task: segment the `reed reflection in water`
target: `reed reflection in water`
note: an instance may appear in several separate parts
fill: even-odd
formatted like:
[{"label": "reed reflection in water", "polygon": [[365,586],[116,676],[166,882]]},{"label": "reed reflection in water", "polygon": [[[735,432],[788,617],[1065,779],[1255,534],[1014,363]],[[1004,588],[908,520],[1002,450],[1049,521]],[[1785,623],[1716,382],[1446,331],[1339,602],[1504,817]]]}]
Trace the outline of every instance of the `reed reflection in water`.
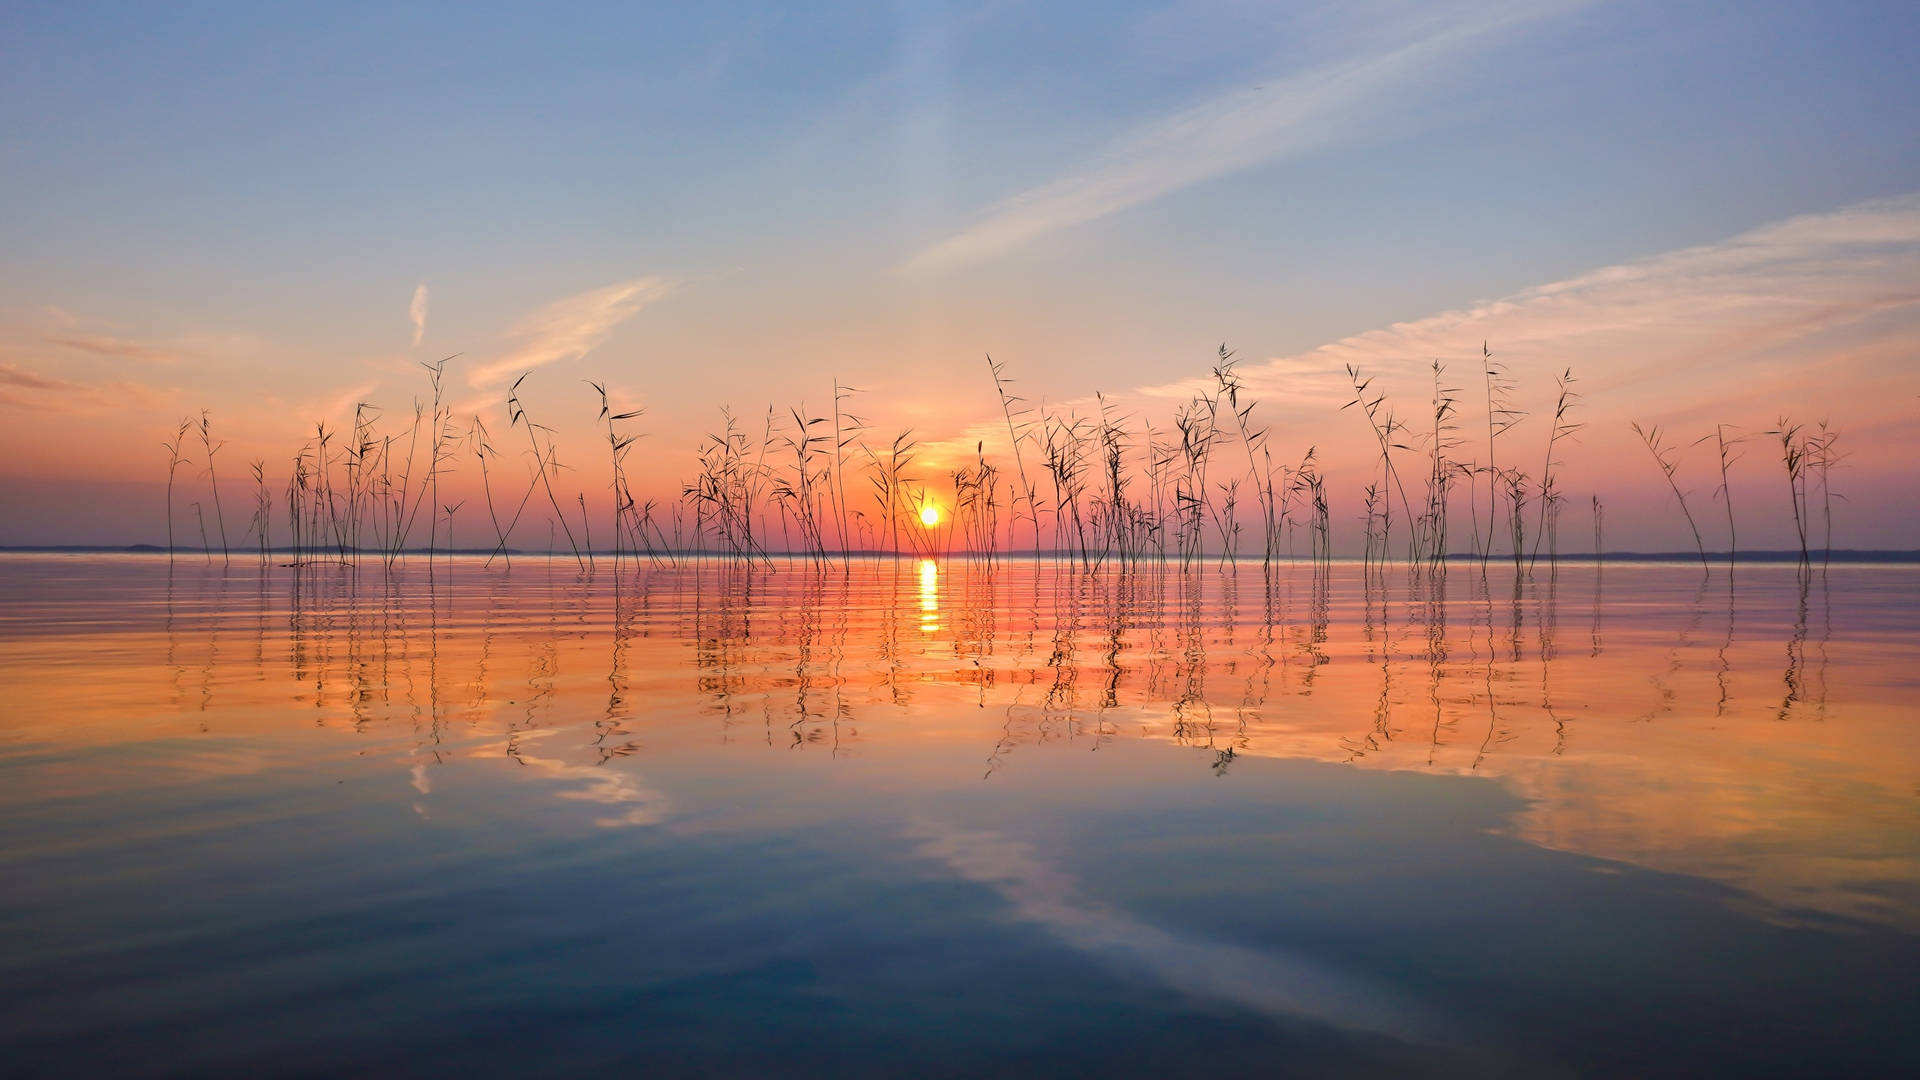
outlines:
[{"label": "reed reflection in water", "polygon": [[[1336,565],[1086,571],[1065,563],[963,559],[567,572],[522,561],[508,572],[459,557],[429,566],[221,570],[137,557],[0,559],[3,792],[6,1041],[45,1060],[130,1072],[267,1062],[299,1044],[323,1064],[360,1064],[400,1020],[474,1053],[473,1017],[526,1006],[614,1022],[556,987],[673,988],[746,1016],[739,1046],[708,1060],[716,1071],[888,1071],[943,1046],[953,1067],[1134,1067],[1210,1043],[1166,1024],[1203,1020],[1224,1060],[1256,1066],[1286,1044],[1300,1061],[1418,1071],[1493,1061],[1595,1069],[1824,1060],[1907,1062],[1914,1045],[1874,1023],[1913,986],[1920,898],[1912,711],[1920,638],[1913,567],[1748,567],[1703,578],[1697,566],[1564,564],[1536,581],[1460,564],[1441,576]],[[464,988],[381,1019],[359,1012],[290,1018],[292,999],[335,993],[378,970],[403,983],[434,971]],[[1087,1055],[1013,1010],[1022,992],[1104,1003],[1073,1023],[1115,1056]],[[1654,1024],[1639,1051],[1596,1028],[1675,995],[1732,995]],[[1658,1046],[1662,1025],[1743,1025],[1770,1015],[1775,1029],[1745,1045]],[[337,933],[318,954],[235,941],[234,913],[296,938]],[[223,1027],[229,1011],[258,1029],[221,1049],[186,1050],[161,1028]],[[179,977],[191,968],[207,1012],[138,989]],[[500,913],[536,954],[478,945]],[[672,1038],[619,1008],[660,1050],[706,1029],[680,1015]],[[577,934],[609,922],[606,962],[583,960]],[[818,1024],[790,1027],[769,1012],[834,1001]],[[598,1063],[654,1060],[583,1034]],[[406,927],[424,901],[458,905],[430,928]],[[79,1046],[132,1031],[126,1060]],[[1029,1048],[1025,1059],[996,1054],[984,1030]],[[1670,969],[1677,941],[1693,953],[1684,979]],[[857,1029],[866,1049],[820,1054]]]}]

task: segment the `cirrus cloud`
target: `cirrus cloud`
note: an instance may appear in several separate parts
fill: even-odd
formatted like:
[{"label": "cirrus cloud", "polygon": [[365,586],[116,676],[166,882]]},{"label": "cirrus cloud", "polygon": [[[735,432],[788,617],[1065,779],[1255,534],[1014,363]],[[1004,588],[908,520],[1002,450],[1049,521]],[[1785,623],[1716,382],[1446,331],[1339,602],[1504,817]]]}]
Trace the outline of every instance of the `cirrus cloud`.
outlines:
[{"label": "cirrus cloud", "polygon": [[426,283],[422,282],[416,286],[409,308],[409,317],[413,327],[412,346],[418,348],[424,336],[429,303],[429,291]]},{"label": "cirrus cloud", "polygon": [[602,343],[611,332],[643,308],[671,292],[673,282],[661,276],[646,276],[610,285],[555,301],[522,318],[509,332],[520,344],[498,358],[475,368],[469,373],[469,385],[478,388],[494,385],[513,373],[584,356]]},{"label": "cirrus cloud", "polygon": [[1587,0],[1556,0],[1552,3],[1492,3],[1421,15],[1385,33],[1395,44],[1371,51],[1358,52],[1298,73],[1270,77],[1257,86],[1225,93],[1123,131],[1095,162],[1002,200],[971,225],[915,254],[904,266],[910,272],[935,271],[984,262],[1006,255],[1044,236],[1153,201],[1198,183],[1348,138],[1355,117],[1389,108],[1417,95],[1421,84],[1472,45],[1498,33],[1582,7]]}]

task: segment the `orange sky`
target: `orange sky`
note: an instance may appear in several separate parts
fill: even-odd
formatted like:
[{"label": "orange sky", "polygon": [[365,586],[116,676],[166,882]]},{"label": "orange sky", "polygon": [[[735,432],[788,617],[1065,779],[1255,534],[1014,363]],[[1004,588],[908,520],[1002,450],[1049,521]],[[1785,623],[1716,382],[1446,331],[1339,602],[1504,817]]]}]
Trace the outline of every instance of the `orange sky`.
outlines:
[{"label": "orange sky", "polygon": [[[416,324],[402,323],[390,353],[356,360],[328,358],[323,343],[240,335],[158,336],[56,310],[14,311],[6,324],[0,403],[5,404],[2,543],[157,543],[164,535],[162,442],[176,419],[208,408],[225,447],[216,457],[230,528],[245,531],[248,460],[264,457],[272,483],[284,484],[288,458],[319,421],[344,429],[361,400],[385,409],[387,431],[404,430],[413,401],[428,391],[419,363],[451,352],[446,398],[459,426],[480,415],[511,455],[505,389],[527,371],[520,395],[533,418],[556,429],[566,499],[584,491],[604,531],[607,464],[590,378],[608,383],[615,409],[645,408],[629,467],[637,498],[671,499],[694,470],[694,452],[727,406],[757,442],[772,405],[778,439],[790,426],[791,407],[826,416],[835,372],[864,390],[847,407],[868,421],[864,442],[881,447],[906,426],[922,441],[919,475],[941,500],[948,471],[972,458],[975,443],[1010,471],[1006,425],[998,415],[982,348],[1048,335],[1013,322],[896,353],[889,321],[804,319],[778,346],[740,341],[696,361],[656,362],[655,357],[701,357],[697,336],[711,324],[698,283],[650,276],[532,304],[523,313],[441,324],[429,285],[395,302]],[[1588,495],[1605,500],[1609,548],[1677,550],[1691,546],[1683,521],[1628,421],[1663,425],[1682,450],[1680,476],[1711,547],[1725,545],[1712,448],[1687,445],[1723,422],[1752,437],[1732,475],[1743,548],[1793,546],[1779,447],[1763,434],[1783,415],[1838,429],[1846,459],[1834,474],[1836,547],[1913,548],[1920,529],[1913,469],[1920,332],[1920,195],[1777,222],[1712,244],[1605,267],[1462,308],[1402,321],[1285,356],[1243,355],[1242,373],[1277,460],[1292,461],[1312,445],[1328,473],[1338,547],[1357,548],[1359,493],[1375,462],[1343,368],[1356,364],[1405,421],[1418,424],[1430,397],[1430,360],[1440,358],[1461,391],[1457,459],[1483,461],[1485,411],[1478,356],[1483,339],[1519,382],[1514,403],[1530,415],[1498,444],[1500,456],[1539,476],[1558,369],[1572,367],[1581,397],[1571,417],[1587,426],[1557,453],[1576,551],[1588,548]],[[1163,381],[1103,385],[1099,357],[998,350],[1021,394],[1058,415],[1095,413],[1097,389],[1115,410],[1167,432],[1174,408],[1209,387],[1210,347],[1200,341],[1188,355],[1165,358]],[[479,499],[471,459],[455,459],[443,479],[444,501]],[[175,510],[211,500],[196,447]],[[496,502],[514,498],[528,466],[508,456]],[[1216,460],[1233,461],[1243,452],[1227,442]],[[780,321],[778,308],[748,323]],[[1401,469],[1421,475],[1411,454]]]}]

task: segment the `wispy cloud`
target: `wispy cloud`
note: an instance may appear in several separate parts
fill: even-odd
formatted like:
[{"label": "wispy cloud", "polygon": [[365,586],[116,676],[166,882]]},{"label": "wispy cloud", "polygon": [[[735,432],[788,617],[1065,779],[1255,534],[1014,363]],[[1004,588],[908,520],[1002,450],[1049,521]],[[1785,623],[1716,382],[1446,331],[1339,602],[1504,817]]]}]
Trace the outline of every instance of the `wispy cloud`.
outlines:
[{"label": "wispy cloud", "polygon": [[429,302],[429,291],[426,283],[422,282],[416,285],[409,308],[409,317],[413,327],[412,347],[418,348],[424,338]]},{"label": "wispy cloud", "polygon": [[474,368],[469,375],[469,384],[477,388],[496,384],[510,374],[583,356],[598,346],[616,327],[671,290],[672,284],[666,277],[650,276],[626,281],[556,301],[523,318],[509,333],[521,343],[498,359]]},{"label": "wispy cloud", "polygon": [[5,386],[36,390],[59,391],[70,391],[84,388],[79,384],[26,371],[10,364],[0,364],[0,386]]},{"label": "wispy cloud", "polygon": [[128,409],[155,408],[169,396],[168,392],[134,382],[118,381],[97,385],[45,375],[0,361],[0,406],[45,414],[60,414],[80,412],[98,412],[118,408]]},{"label": "wispy cloud", "polygon": [[175,347],[101,335],[49,335],[44,339],[47,343],[100,357],[160,364],[175,364],[191,355]]},{"label": "wispy cloud", "polygon": [[337,426],[340,419],[351,414],[360,403],[368,401],[379,388],[379,382],[366,382],[329,391],[297,403],[291,411],[303,424],[322,420],[332,422]]},{"label": "wispy cloud", "polygon": [[1146,203],[1194,184],[1308,149],[1337,138],[1346,125],[1341,120],[1360,107],[1378,108],[1380,96],[1413,87],[1421,76],[1472,43],[1496,32],[1581,6],[1574,0],[1557,3],[1485,5],[1437,19],[1426,18],[1394,35],[1398,42],[1216,97],[1129,130],[1116,139],[1096,163],[1003,200],[971,226],[919,252],[906,265],[910,271],[926,271],[980,262],[1002,256],[1048,234]]},{"label": "wispy cloud", "polygon": [[[1911,193],[1768,224],[1715,243],[1655,255],[1340,339],[1302,353],[1246,364],[1240,371],[1246,390],[1277,418],[1308,420],[1351,397],[1344,366],[1352,364],[1385,379],[1426,379],[1431,360],[1451,361],[1462,376],[1476,365],[1484,342],[1510,367],[1542,375],[1571,365],[1588,376],[1583,387],[1593,405],[1652,398],[1671,411],[1696,401],[1712,403],[1760,386],[1777,394],[1781,380],[1833,380],[1832,362],[1912,355],[1920,337],[1920,193]],[[1108,394],[1109,400],[1154,411],[1214,388],[1210,375],[1197,375]],[[967,437],[993,433],[990,417],[968,428]],[[1056,409],[1092,408],[1093,398],[1058,403]]]},{"label": "wispy cloud", "polygon": [[[1915,311],[1920,305],[1920,192],[1769,224],[1721,241],[1596,270],[1501,298],[1360,334],[1247,371],[1251,387],[1279,396],[1297,389],[1304,371],[1338,379],[1348,363],[1368,368],[1423,371],[1432,358],[1474,358],[1485,340],[1510,364],[1538,371],[1574,365],[1594,374],[1586,388],[1591,397],[1607,392],[1661,400],[1669,410],[1695,399],[1712,402],[1758,382],[1811,376],[1817,361],[1852,353],[1871,340],[1916,340]],[[1177,394],[1191,383],[1155,388],[1158,394]]]}]

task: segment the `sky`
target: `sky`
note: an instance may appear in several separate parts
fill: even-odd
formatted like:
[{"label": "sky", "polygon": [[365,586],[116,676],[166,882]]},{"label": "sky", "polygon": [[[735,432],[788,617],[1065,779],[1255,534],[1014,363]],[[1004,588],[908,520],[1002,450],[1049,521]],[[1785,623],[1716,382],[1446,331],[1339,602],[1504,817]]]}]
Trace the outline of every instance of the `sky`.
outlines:
[{"label": "sky", "polygon": [[[912,427],[930,479],[975,452],[1008,456],[985,356],[1004,362],[1029,400],[1061,413],[1110,407],[1161,430],[1206,377],[1222,342],[1235,350],[1278,459],[1315,449],[1329,476],[1338,545],[1356,550],[1373,438],[1354,409],[1345,364],[1357,365],[1405,419],[1426,411],[1435,360],[1465,392],[1478,388],[1482,344],[1512,371],[1526,419],[1495,448],[1539,476],[1558,374],[1572,369],[1584,428],[1555,457],[1570,505],[1603,499],[1609,549],[1680,550],[1693,543],[1661,475],[1628,424],[1660,425],[1680,450],[1678,478],[1702,521],[1723,517],[1709,436],[1722,423],[1749,437],[1730,480],[1744,548],[1793,545],[1784,471],[1766,433],[1783,417],[1840,431],[1835,546],[1920,548],[1920,138],[1920,9],[1909,3],[1567,3],[574,5],[6,5],[0,61],[0,544],[160,542],[165,532],[166,439],[182,417],[209,411],[230,532],[244,531],[247,462],[259,457],[277,485],[317,421],[344,427],[362,400],[401,425],[428,386],[419,365],[447,357],[447,404],[507,432],[507,387],[555,434],[571,488],[604,501],[607,467],[592,379],[640,416],[630,467],[637,496],[673,498],[726,407],[754,429],[774,410],[830,411],[837,379],[877,445]],[[211,495],[198,453],[176,496],[176,528]],[[1485,425],[1485,404],[1463,391],[1462,432]],[[474,470],[455,464],[444,483],[472,498]]]}]

